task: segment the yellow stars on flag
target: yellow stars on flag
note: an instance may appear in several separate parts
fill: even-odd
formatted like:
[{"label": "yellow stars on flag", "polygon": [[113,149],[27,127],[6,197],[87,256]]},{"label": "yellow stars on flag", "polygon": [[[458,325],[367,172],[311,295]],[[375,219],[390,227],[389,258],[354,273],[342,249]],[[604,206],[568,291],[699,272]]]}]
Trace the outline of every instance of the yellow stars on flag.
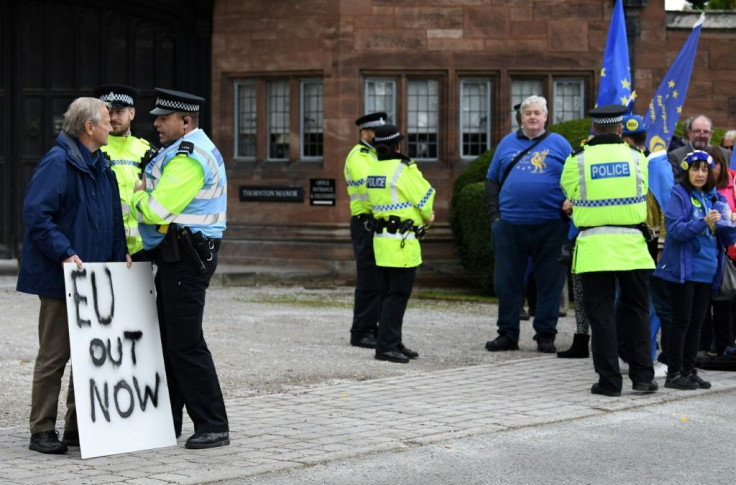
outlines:
[{"label": "yellow stars on flag", "polygon": [[675,82],[671,80],[669,81],[668,82],[668,87],[673,88],[675,87]]},{"label": "yellow stars on flag", "polygon": [[601,74],[600,72],[601,77],[605,77],[606,75],[605,70],[606,72],[606,68],[604,66],[601,70]]},{"label": "yellow stars on flag", "polygon": [[629,80],[624,78],[624,79],[621,80],[622,87],[625,89],[630,90],[630,82]]}]

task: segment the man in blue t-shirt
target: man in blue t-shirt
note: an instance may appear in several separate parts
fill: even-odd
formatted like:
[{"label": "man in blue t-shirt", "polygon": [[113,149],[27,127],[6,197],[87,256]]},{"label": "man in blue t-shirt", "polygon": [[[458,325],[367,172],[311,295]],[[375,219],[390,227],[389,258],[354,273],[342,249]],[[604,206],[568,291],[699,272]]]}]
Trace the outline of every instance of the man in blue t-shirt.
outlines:
[{"label": "man in blue t-shirt", "polygon": [[537,350],[546,353],[554,353],[560,294],[566,278],[566,267],[557,261],[568,233],[568,221],[561,208],[565,199],[559,184],[564,161],[572,151],[570,144],[560,135],[545,131],[548,112],[546,99],[540,96],[530,96],[520,104],[521,128],[503,138],[496,149],[487,174],[486,187],[486,202],[492,230],[492,245],[495,257],[494,276],[494,288],[499,300],[498,337],[485,344],[488,351],[518,350],[520,310],[523,302],[524,274],[528,259],[532,259],[538,298],[533,326],[536,332]]}]

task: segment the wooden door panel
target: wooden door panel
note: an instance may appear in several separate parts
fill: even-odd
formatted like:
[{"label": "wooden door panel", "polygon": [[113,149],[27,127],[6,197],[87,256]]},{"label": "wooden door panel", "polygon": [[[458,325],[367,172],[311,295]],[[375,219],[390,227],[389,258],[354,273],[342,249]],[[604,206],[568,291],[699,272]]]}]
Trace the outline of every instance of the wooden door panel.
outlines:
[{"label": "wooden door panel", "polygon": [[[0,189],[0,259],[22,240],[22,204],[26,186],[38,161],[52,146],[59,132],[63,115],[71,101],[80,96],[89,96],[96,85],[107,83],[121,83],[133,85],[141,91],[133,126],[134,133],[158,145],[150,112],[155,102],[154,87],[166,87],[188,91],[208,97],[211,80],[209,56],[203,59],[201,52],[210,53],[213,0],[131,0],[123,3],[106,0],[25,0],[21,2],[0,2],[0,53],[6,62],[0,63]],[[209,112],[207,108],[201,113],[200,124],[205,130],[209,130]]]}]

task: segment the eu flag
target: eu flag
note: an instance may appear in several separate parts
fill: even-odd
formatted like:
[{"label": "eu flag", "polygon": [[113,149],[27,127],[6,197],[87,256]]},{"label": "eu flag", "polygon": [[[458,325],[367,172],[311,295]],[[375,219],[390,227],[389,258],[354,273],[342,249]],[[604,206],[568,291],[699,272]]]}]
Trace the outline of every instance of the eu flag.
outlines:
[{"label": "eu flag", "polygon": [[684,105],[694,62],[698,42],[705,15],[703,12],[695,24],[689,36],[671,66],[649,105],[647,115],[649,119],[649,127],[646,144],[650,151],[667,150]]},{"label": "eu flag", "polygon": [[622,0],[616,0],[608,34],[600,77],[599,91],[596,102],[596,106],[615,104],[628,105],[632,97],[628,42],[626,34],[626,27]]}]

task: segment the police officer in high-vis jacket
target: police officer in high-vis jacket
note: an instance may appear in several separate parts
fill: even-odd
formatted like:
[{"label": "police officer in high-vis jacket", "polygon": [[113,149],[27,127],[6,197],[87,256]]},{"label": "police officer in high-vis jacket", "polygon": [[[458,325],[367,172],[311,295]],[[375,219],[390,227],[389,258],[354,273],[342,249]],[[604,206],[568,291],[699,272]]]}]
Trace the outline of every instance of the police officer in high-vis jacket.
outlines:
[{"label": "police officer in high-vis jacket", "polygon": [[365,228],[372,218],[366,185],[366,175],[369,169],[377,160],[375,148],[370,144],[375,134],[375,129],[384,124],[387,117],[386,112],[376,112],[367,114],[357,119],[355,123],[359,128],[360,141],[351,150],[346,158],[344,170],[351,211],[350,231],[356,263],[356,283],[350,343],[354,346],[375,349],[380,305],[380,299],[378,277],[373,250],[372,232]]},{"label": "police officer in high-vis jacket", "polygon": [[110,104],[110,121],[112,130],[108,138],[108,144],[100,148],[110,160],[112,169],[115,173],[119,186],[128,251],[134,261],[144,260],[145,256],[136,218],[131,215],[130,201],[136,181],[140,179],[143,167],[155,152],[149,142],[143,139],[131,135],[131,123],[135,116],[135,102],[140,93],[137,89],[126,85],[106,84],[93,89],[94,96]]},{"label": "police officer in high-vis jacket", "polygon": [[206,290],[217,265],[220,242],[226,226],[226,173],[222,156],[208,136],[198,126],[200,108],[204,102],[203,98],[183,92],[157,88],[156,104],[151,114],[157,115],[153,126],[157,129],[162,147],[154,159],[145,168],[144,183],[138,182],[132,199],[133,213],[138,219],[144,248],[152,252],[157,269],[156,277],[157,307],[176,434],[181,434],[183,406],[194,423],[194,433],[185,443],[186,448],[210,448],[229,444],[229,428],[223,397],[212,357],[203,336],[202,321]]},{"label": "police officer in high-vis jacket", "polygon": [[622,378],[618,363],[616,323],[614,317],[615,280],[619,283],[621,293],[618,309],[624,329],[630,376],[635,392],[653,392],[657,390],[650,352],[650,334],[648,314],[648,278],[654,265],[647,247],[646,202],[648,187],[648,163],[644,153],[622,141],[622,122],[626,107],[619,105],[609,105],[593,109],[588,113],[593,119],[594,137],[570,156],[565,162],[561,178],[562,188],[573,207],[572,212],[573,221],[580,230],[573,255],[572,272],[582,276],[585,312],[590,322],[594,367],[600,378],[591,388],[591,393],[609,396],[620,396],[622,388]]},{"label": "police officer in high-vis jacket", "polygon": [[404,346],[402,340],[402,326],[404,313],[414,284],[416,268],[422,263],[420,241],[428,226],[434,219],[433,204],[435,192],[431,185],[425,180],[414,161],[398,152],[399,144],[403,137],[396,126],[388,124],[376,127],[373,143],[376,147],[378,160],[368,171],[366,184],[374,220],[373,246],[379,277],[381,296],[381,303],[375,359],[406,364],[410,359],[418,357],[418,353]]}]

